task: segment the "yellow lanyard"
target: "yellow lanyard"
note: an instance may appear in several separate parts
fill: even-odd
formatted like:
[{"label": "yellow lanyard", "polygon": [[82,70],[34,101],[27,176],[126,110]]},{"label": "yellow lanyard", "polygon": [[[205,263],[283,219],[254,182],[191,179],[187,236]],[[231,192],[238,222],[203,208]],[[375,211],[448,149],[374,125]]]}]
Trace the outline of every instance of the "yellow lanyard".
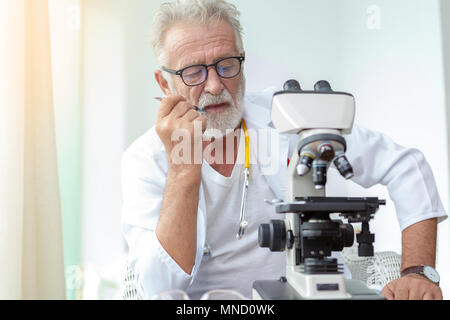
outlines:
[{"label": "yellow lanyard", "polygon": [[249,146],[249,135],[247,127],[244,119],[242,119],[242,124],[244,132],[245,138],[245,168],[249,168],[250,161]]},{"label": "yellow lanyard", "polygon": [[248,225],[245,217],[246,209],[247,200],[246,202],[247,197],[249,181],[249,169],[250,159],[249,140],[249,136],[247,127],[244,119],[242,119],[242,126],[244,131],[245,139],[245,155],[244,178],[244,182],[243,186],[241,204],[240,215],[240,219],[239,230],[236,236],[237,240],[241,239]]}]

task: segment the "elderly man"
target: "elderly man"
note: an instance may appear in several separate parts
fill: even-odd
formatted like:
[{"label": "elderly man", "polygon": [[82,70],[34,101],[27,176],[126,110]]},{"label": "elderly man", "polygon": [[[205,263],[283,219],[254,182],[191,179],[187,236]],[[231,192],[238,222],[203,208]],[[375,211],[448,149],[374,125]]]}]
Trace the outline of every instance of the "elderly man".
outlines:
[{"label": "elderly man", "polygon": [[[236,240],[241,199],[244,141],[239,129],[245,122],[249,129],[270,132],[275,130],[269,127],[271,98],[275,88],[245,97],[245,81],[243,67],[245,58],[238,12],[234,6],[222,0],[186,0],[162,5],[155,17],[152,44],[161,69],[155,72],[155,78],[166,97],[161,101],[155,126],[131,145],[123,156],[123,231],[129,246],[129,258],[135,274],[138,292],[145,299],[164,291],[182,289],[195,299],[211,289],[234,289],[251,299],[252,281],[264,279],[278,279],[285,271],[285,255],[258,248],[257,231],[259,225],[274,217],[273,207],[263,203],[264,199],[284,198],[286,162],[293,149],[294,138],[280,135],[278,141],[279,150],[271,154],[271,164],[276,164],[277,170],[265,173],[259,154],[252,154],[247,212],[250,222],[243,239]],[[443,299],[438,285],[419,272],[422,265],[435,267],[437,221],[445,219],[446,215],[438,195],[432,173],[420,151],[399,147],[384,135],[355,126],[351,135],[346,136],[348,146],[347,155],[354,168],[355,174],[353,181],[365,187],[379,183],[386,185],[395,204],[402,233],[402,268],[407,274],[387,285],[382,291],[387,299]]]}]

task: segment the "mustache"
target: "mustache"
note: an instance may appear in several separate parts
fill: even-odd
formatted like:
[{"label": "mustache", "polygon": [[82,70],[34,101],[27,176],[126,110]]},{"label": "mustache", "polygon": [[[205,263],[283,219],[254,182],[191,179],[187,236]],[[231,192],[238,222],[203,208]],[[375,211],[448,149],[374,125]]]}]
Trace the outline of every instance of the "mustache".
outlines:
[{"label": "mustache", "polygon": [[198,104],[198,109],[203,109],[209,105],[214,105],[218,104],[227,103],[234,106],[234,102],[232,97],[230,93],[225,89],[220,95],[213,95],[209,93],[204,93],[200,96]]}]

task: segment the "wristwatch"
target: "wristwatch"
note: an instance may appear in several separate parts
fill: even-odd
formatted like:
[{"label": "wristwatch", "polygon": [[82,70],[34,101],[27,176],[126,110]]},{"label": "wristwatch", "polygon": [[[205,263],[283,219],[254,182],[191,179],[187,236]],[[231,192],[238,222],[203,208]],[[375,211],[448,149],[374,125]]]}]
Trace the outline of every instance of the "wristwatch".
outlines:
[{"label": "wristwatch", "polygon": [[436,284],[439,285],[440,277],[438,273],[433,267],[425,265],[422,265],[418,266],[413,266],[408,268],[404,270],[401,274],[402,277],[408,274],[414,273],[416,274],[420,274],[426,277],[427,279]]}]

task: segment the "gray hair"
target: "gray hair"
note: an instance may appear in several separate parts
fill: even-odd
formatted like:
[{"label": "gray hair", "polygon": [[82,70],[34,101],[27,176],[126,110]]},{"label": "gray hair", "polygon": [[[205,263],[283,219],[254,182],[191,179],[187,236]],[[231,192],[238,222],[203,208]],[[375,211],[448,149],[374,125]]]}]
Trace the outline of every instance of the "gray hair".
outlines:
[{"label": "gray hair", "polygon": [[151,34],[151,43],[157,60],[160,65],[167,63],[167,58],[163,49],[163,42],[166,31],[174,24],[180,22],[192,22],[200,24],[205,24],[212,20],[219,20],[228,22],[234,31],[235,35],[237,49],[242,52],[244,48],[242,38],[242,28],[239,19],[240,13],[234,5],[224,0],[179,0],[169,3],[165,3],[161,5],[154,18]]}]

